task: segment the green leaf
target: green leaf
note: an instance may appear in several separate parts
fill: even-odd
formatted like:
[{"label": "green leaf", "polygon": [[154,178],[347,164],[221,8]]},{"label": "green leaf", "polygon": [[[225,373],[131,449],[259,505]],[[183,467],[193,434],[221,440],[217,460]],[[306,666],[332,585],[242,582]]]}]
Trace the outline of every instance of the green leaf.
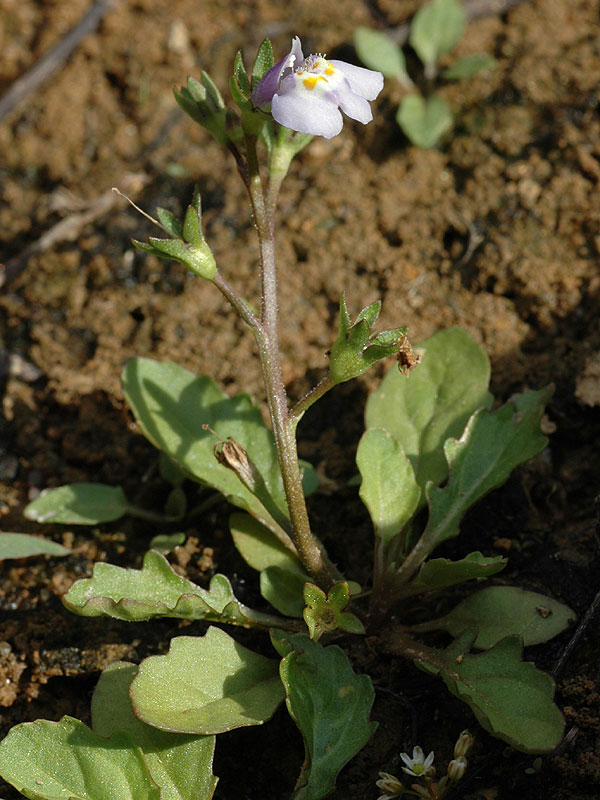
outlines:
[{"label": "green leaf", "polygon": [[[521,751],[529,753],[544,753],[553,751],[561,741],[564,727],[564,720],[559,710],[553,702],[554,684],[550,676],[536,669],[532,663],[521,662],[522,644],[518,637],[510,636],[499,642],[491,649],[479,654],[460,653],[456,656],[457,642],[447,656],[447,666],[440,670],[440,674],[451,692],[470,706],[479,722],[485,730]],[[464,641],[470,640],[470,634],[465,634]]]},{"label": "green leaf", "polygon": [[[501,571],[507,565],[507,559],[501,556],[489,557],[478,551],[474,551],[458,562],[443,558],[432,559],[423,563],[417,575],[404,589],[401,596],[405,597],[428,591],[437,590],[465,582],[469,580],[486,578]],[[430,630],[429,623],[425,623],[426,630]],[[415,630],[424,630],[418,626]]]},{"label": "green leaf", "polygon": [[265,38],[260,45],[252,71],[252,88],[254,89],[260,81],[274,65],[274,58],[272,45],[269,39]]},{"label": "green leaf", "polygon": [[433,0],[420,8],[413,18],[410,31],[409,42],[426,68],[428,78],[435,74],[435,66],[438,60],[453,48],[463,35],[466,23],[466,14],[459,0]]},{"label": "green leaf", "polygon": [[260,572],[271,566],[275,566],[291,572],[295,572],[301,577],[309,579],[301,564],[299,557],[267,528],[247,514],[233,513],[229,519],[230,529],[234,544],[246,562],[254,569]]},{"label": "green leaf", "polygon": [[426,99],[419,95],[412,94],[403,98],[396,114],[396,121],[412,144],[425,149],[430,149],[436,147],[443,135],[453,127],[453,115],[447,103],[438,95],[432,95]]},{"label": "green leaf", "polygon": [[188,733],[215,734],[246,726],[261,724],[271,718],[285,694],[277,672],[277,662],[255,653],[240,645],[222,630],[210,626],[204,637],[178,637],[171,640],[169,652],[165,655],[146,658],[140,665],[138,673],[131,686],[130,695],[136,715],[145,722],[164,730]]},{"label": "green leaf", "polygon": [[0,560],[9,559],[22,558],[39,555],[45,555],[64,556],[70,553],[70,549],[50,540],[21,533],[7,533],[0,533]]},{"label": "green leaf", "polygon": [[95,733],[103,737],[108,737],[119,731],[126,732],[142,750],[144,760],[152,778],[161,790],[161,800],[211,800],[217,783],[217,778],[211,773],[215,744],[215,736],[189,735],[167,732],[145,724],[134,715],[129,696],[130,686],[138,670],[137,665],[125,662],[116,662],[107,667],[102,673],[92,698],[92,725]]},{"label": "green leaf", "polygon": [[98,483],[76,483],[42,491],[39,497],[27,505],[24,511],[25,518],[42,523],[54,523],[88,525],[117,520],[128,512],[129,506],[121,487],[114,487]]},{"label": "green leaf", "polygon": [[294,571],[290,571],[277,566],[269,566],[260,573],[260,591],[262,596],[280,613],[290,617],[301,618],[304,610],[303,589],[306,581],[311,579],[306,575]]},{"label": "green leaf", "polygon": [[387,373],[378,390],[369,397],[366,408],[366,428],[380,427],[387,430],[401,446],[412,464],[418,485],[423,489],[429,480],[439,485],[448,476],[448,467],[442,446],[447,438],[461,435],[468,420],[477,408],[491,406],[492,397],[487,390],[490,376],[490,366],[488,357],[467,332],[458,327],[438,332],[415,347],[423,354],[421,362],[407,377],[394,368]]},{"label": "green leaf", "polygon": [[374,697],[373,687],[368,676],[355,674],[345,653],[337,646],[324,647],[301,633],[288,638],[294,649],[281,660],[280,673],[285,687],[287,709],[304,737],[306,759],[292,800],[318,800],[333,791],[338,772],[366,743],[378,725],[368,720]]},{"label": "green leaf", "polygon": [[165,452],[191,476],[223,493],[232,503],[245,509],[273,530],[279,527],[257,498],[243,485],[234,472],[219,463],[214,456],[213,449],[218,440],[212,432],[202,426],[208,426],[222,440],[231,437],[242,446],[258,470],[273,501],[283,516],[287,516],[287,507],[272,434],[264,425],[261,413],[254,400],[248,394],[239,394],[232,398],[223,393],[211,379],[197,376],[172,362],[159,362],[148,359],[138,358],[128,361],[123,373],[123,387],[126,398],[144,435],[159,449]]},{"label": "green leaf", "polygon": [[163,554],[166,554],[173,551],[175,548],[184,544],[186,540],[186,534],[182,532],[170,534],[160,534],[151,538],[149,545],[152,550],[156,550]]},{"label": "green leaf", "polygon": [[411,519],[418,507],[421,491],[415,479],[411,464],[398,442],[385,430],[378,428],[369,428],[363,435],[359,443],[356,459],[362,478],[359,494],[369,513],[374,526],[375,534],[385,546]]},{"label": "green leaf", "polygon": [[468,509],[488,492],[504,483],[514,468],[538,454],[547,445],[547,437],[540,432],[540,421],[546,404],[552,395],[553,386],[537,391],[531,391],[518,395],[494,412],[481,409],[473,415],[460,439],[447,439],[444,448],[450,472],[448,483],[441,489],[432,483],[428,484],[426,492],[430,510],[429,520],[421,541],[427,540],[428,552],[444,540],[458,535],[460,521]]},{"label": "green leaf", "polygon": [[358,26],[354,32],[354,46],[360,59],[367,68],[381,72],[385,77],[404,81],[407,77],[406,64],[404,54],[400,47],[384,33],[366,27]]},{"label": "green leaf", "polygon": [[168,617],[223,622],[240,625],[277,626],[283,622],[274,617],[254,611],[241,603],[235,598],[228,578],[220,574],[214,575],[211,579],[208,591],[176,574],[164,556],[156,551],[149,551],[145,556],[142,570],[127,569],[100,562],[94,564],[93,577],[76,581],[63,598],[63,602],[70,611],[85,617],[105,616],[128,621],[141,621],[163,616]]},{"label": "green leaf", "polygon": [[118,733],[108,739],[99,737],[78,720],[65,715],[58,723],[42,720],[18,725],[12,729],[0,745],[0,775],[31,800],[116,800],[160,800],[160,791],[151,779],[139,749],[127,733]]},{"label": "green leaf", "polygon": [[473,645],[479,649],[489,649],[505,637],[511,635],[521,635],[525,647],[546,642],[566,629],[576,618],[575,613],[567,606],[547,596],[515,587],[499,587],[486,588],[468,597],[460,603],[446,616],[417,627],[418,630],[430,630],[443,629],[456,638],[467,630],[476,629],[478,634]]},{"label": "green leaf", "polygon": [[304,606],[302,595],[303,586],[310,578],[303,568],[297,554],[260,523],[248,515],[238,513],[230,515],[230,530],[236,547],[246,562],[254,569],[260,572],[260,583],[261,595],[282,614],[301,618]]},{"label": "green leaf", "polygon": [[498,63],[495,58],[486,54],[474,54],[458,59],[451,66],[444,70],[443,75],[444,79],[449,80],[460,80],[472,77],[483,71],[489,71],[495,68]]}]

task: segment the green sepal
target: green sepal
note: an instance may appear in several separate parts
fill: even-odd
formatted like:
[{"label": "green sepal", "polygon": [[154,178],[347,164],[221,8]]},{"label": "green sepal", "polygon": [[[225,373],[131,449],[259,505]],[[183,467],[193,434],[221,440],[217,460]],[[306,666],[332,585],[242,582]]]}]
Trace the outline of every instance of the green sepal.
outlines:
[{"label": "green sepal", "polygon": [[340,298],[339,327],[338,336],[331,349],[330,356],[330,375],[336,384],[349,380],[366,372],[373,363],[397,352],[406,332],[406,328],[400,328],[371,335],[381,309],[381,301],[376,301],[363,308],[352,324],[344,292]]},{"label": "green sepal", "polygon": [[158,207],[156,210],[156,215],[164,230],[171,236],[178,238],[182,238],[182,225],[171,212],[164,208]]},{"label": "green sepal", "polygon": [[217,270],[215,259],[203,235],[201,223],[202,222],[200,196],[197,187],[194,191],[192,203],[187,208],[183,224],[179,223],[171,213],[162,208],[157,209],[157,214],[164,229],[176,238],[170,239],[163,239],[150,236],[148,244],[132,239],[134,246],[143,251],[151,253],[159,257],[169,258],[183,264],[195,274],[210,281],[215,277]]},{"label": "green sepal", "polygon": [[271,41],[266,37],[262,42],[258,50],[252,73],[252,89],[254,89],[260,81],[274,65],[274,56]]},{"label": "green sepal", "polygon": [[202,231],[202,220],[200,198],[199,191],[195,186],[192,203],[187,208],[182,229],[182,237],[184,241],[197,248],[205,245],[205,240]]},{"label": "green sepal", "polygon": [[350,601],[350,592],[347,582],[339,582],[333,586],[327,594],[315,584],[305,583],[303,594],[306,605],[303,616],[309,630],[310,636],[313,641],[317,641],[325,633],[329,633],[337,629],[356,634],[365,634],[364,624],[353,614],[344,611]]},{"label": "green sepal", "polygon": [[249,99],[251,92],[251,87],[243,62],[242,52],[238,50],[235,57],[234,66],[234,77],[238,87],[246,99]]},{"label": "green sepal", "polygon": [[370,330],[373,328],[380,314],[382,304],[380,300],[378,300],[363,308],[359,313],[356,322],[363,320],[366,321]]},{"label": "green sepal", "polygon": [[[203,70],[201,77],[202,84],[205,90],[207,99],[210,103],[215,111],[225,111],[225,104],[222,96],[217,87],[207,72]],[[192,78],[187,80],[193,80]]]},{"label": "green sepal", "polygon": [[[185,266],[198,276],[211,281],[217,273],[216,262],[211,250],[206,243],[200,247],[193,247],[180,240],[160,239],[153,237],[149,237],[149,247],[140,248],[152,253],[160,257],[166,257],[179,262]],[[139,243],[133,240],[134,245],[139,247]]]},{"label": "green sepal", "polygon": [[226,110],[222,97],[208,73],[202,72],[201,83],[192,77],[188,77],[187,86],[173,91],[177,103],[194,121],[207,129],[216,140],[223,144],[228,145],[229,137],[226,130]]}]

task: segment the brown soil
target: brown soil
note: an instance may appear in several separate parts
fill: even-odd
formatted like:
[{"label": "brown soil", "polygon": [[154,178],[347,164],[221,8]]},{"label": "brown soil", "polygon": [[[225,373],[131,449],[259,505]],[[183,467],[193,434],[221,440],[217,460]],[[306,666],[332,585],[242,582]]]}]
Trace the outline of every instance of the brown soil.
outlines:
[{"label": "brown soil", "polygon": [[[597,591],[596,498],[600,471],[599,360],[600,158],[598,0],[536,0],[470,25],[457,53],[493,52],[500,64],[493,73],[442,90],[457,115],[456,129],[437,151],[410,148],[393,121],[401,90],[389,84],[376,104],[375,122],[366,127],[350,124],[332,141],[316,140],[296,161],[282,191],[278,240],[285,379],[294,398],[324,374],[342,289],[354,311],[381,296],[383,328],[407,324],[414,342],[448,325],[462,325],[485,347],[493,362],[493,390],[501,400],[526,387],[557,384],[547,417],[553,432],[548,450],[472,513],[455,552],[509,553],[507,580],[554,595],[584,615]],[[253,341],[210,285],[133,249],[128,238],[151,232],[145,220],[119,202],[74,236],[35,256],[0,295],[0,346],[3,350],[3,417],[0,421],[0,506],[2,529],[41,533],[74,546],[71,557],[4,563],[0,585],[0,735],[16,722],[71,714],[89,721],[89,697],[100,669],[118,658],[138,660],[165,647],[182,625],[168,620],[149,626],[72,618],[58,598],[98,560],[137,566],[150,537],[160,530],[131,520],[98,529],[39,527],[22,519],[23,506],[42,488],[80,480],[121,483],[132,501],[158,510],[166,490],[157,475],[156,453],[130,428],[118,381],[122,364],[132,354],[172,360],[217,379],[228,391],[249,390],[264,399]],[[97,200],[110,186],[127,184],[136,201],[150,211],[160,204],[180,213],[197,182],[201,189],[207,235],[223,273],[243,295],[256,299],[257,248],[242,185],[229,156],[176,108],[170,90],[206,67],[223,91],[238,47],[250,58],[266,34],[281,55],[297,33],[308,52],[325,48],[331,56],[352,59],[352,31],[358,24],[373,24],[368,4],[353,0],[327,5],[276,0],[140,0],[120,3],[51,80],[0,126],[1,173],[0,235],[8,262],[62,218]],[[463,727],[478,729],[471,770],[456,797],[599,798],[600,674],[598,641],[591,632],[580,641],[558,681],[557,699],[567,719],[568,740],[532,774],[531,761],[481,733],[465,707],[408,664],[359,652],[358,666],[372,675],[378,693],[373,715],[381,724],[369,745],[341,775],[335,798],[375,798],[377,771],[398,769],[398,753],[418,743],[444,761]],[[341,386],[309,413],[300,428],[301,453],[339,486],[339,504],[316,494],[310,512],[335,559],[360,578],[366,576],[370,529],[354,489],[343,488],[355,472],[354,451],[361,432],[364,398],[383,372],[375,370],[359,382]],[[301,740],[283,710],[268,727],[220,736],[215,771],[221,778],[216,798],[288,798],[302,758]],[[85,0],[67,3],[5,0],[0,28],[3,57],[0,93],[41,57],[88,9]],[[187,548],[177,554],[181,570],[202,583],[215,568],[234,576],[238,596],[256,599],[255,579],[230,546],[224,502],[190,525]],[[569,633],[528,653],[540,667],[552,671],[569,637]],[[382,0],[378,7],[392,25],[402,23],[419,4],[414,0]],[[269,645],[247,635],[240,637],[258,649]],[[16,798],[14,789],[1,785],[5,800]],[[295,744],[282,753],[283,736]]]}]

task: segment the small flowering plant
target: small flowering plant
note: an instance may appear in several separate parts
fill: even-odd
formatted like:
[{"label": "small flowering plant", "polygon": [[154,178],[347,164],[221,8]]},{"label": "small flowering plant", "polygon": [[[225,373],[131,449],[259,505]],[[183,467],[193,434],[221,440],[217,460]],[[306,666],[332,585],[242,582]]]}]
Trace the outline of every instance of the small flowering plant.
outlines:
[{"label": "small flowering plant", "polygon": [[412,757],[405,753],[399,754],[404,764],[402,770],[406,775],[423,781],[422,785],[414,782],[408,789],[395,775],[381,771],[375,785],[384,792],[377,800],[392,800],[397,797],[408,796],[423,798],[427,800],[442,800],[453,785],[457,783],[464,775],[468,766],[466,755],[474,744],[474,738],[468,730],[463,730],[456,742],[454,748],[454,757],[448,764],[446,773],[439,781],[435,780],[436,770],[433,765],[434,759],[433,750],[425,757],[423,749],[418,745],[414,747]]},{"label": "small flowering plant", "polygon": [[[167,616],[203,624],[204,634],[173,637],[167,653],[149,656],[140,663],[118,662],[104,670],[92,698],[91,729],[73,717],[16,725],[0,745],[0,774],[28,798],[211,800],[217,783],[212,766],[216,741],[233,729],[267,722],[283,702],[305,741],[305,758],[291,796],[296,800],[319,800],[333,791],[338,772],[369,740],[378,725],[369,718],[375,692],[369,675],[356,670],[351,655],[366,633],[372,653],[394,653],[442,680],[452,694],[463,700],[486,730],[524,752],[549,753],[561,739],[564,721],[553,701],[553,680],[521,658],[523,646],[543,642],[564,630],[574,615],[553,598],[502,585],[475,590],[445,616],[416,622],[415,606],[428,597],[460,583],[483,581],[503,569],[507,559],[474,551],[456,559],[430,556],[440,544],[459,535],[462,518],[474,503],[505,480],[513,469],[546,447],[539,423],[552,389],[524,392],[492,410],[487,355],[460,329],[439,332],[413,349],[403,327],[375,332],[381,304],[377,301],[351,316],[344,293],[340,300],[338,335],[330,350],[328,374],[303,397],[291,404],[284,387],[278,337],[278,285],[275,260],[275,214],[279,189],[294,157],[313,137],[339,134],[344,114],[365,124],[382,85],[382,75],[318,55],[304,56],[297,36],[288,55],[275,64],[270,41],[263,42],[250,75],[238,53],[229,86],[237,110],[229,108],[206,72],[175,94],[181,107],[232,153],[248,194],[259,242],[261,296],[258,309],[232,288],[213,255],[202,227],[200,195],[196,192],[181,222],[163,208],[156,211],[161,235],[133,243],[143,251],[177,261],[218,290],[254,335],[264,378],[270,426],[249,394],[228,395],[208,377],[196,375],[174,363],[135,357],[123,370],[123,389],[139,430],[161,451],[161,473],[172,486],[167,517],[186,520],[182,483],[193,482],[222,493],[237,510],[230,518],[231,535],[238,552],[257,573],[261,600],[256,609],[239,601],[227,576],[216,572],[207,586],[199,586],[174,570],[159,548],[148,551],[140,570],[96,563],[92,576],[75,582],[63,599],[67,609],[79,615],[139,622]],[[358,448],[359,492],[374,525],[373,581],[363,587],[345,574],[345,564],[335,564],[311,526],[306,498],[319,487],[315,470],[297,457],[296,428],[305,411],[336,384],[356,378],[382,358],[398,359],[366,406],[366,429]],[[118,519],[124,513],[135,513],[153,524],[166,519],[129,506],[120,488],[80,483],[41,496],[29,515],[58,522]],[[406,788],[386,772],[378,783],[388,798],[405,792],[437,799],[465,771],[467,743],[463,740],[445,777],[434,783],[433,753],[402,754],[404,773],[425,783]],[[239,644],[221,625],[267,631],[274,650],[269,657]],[[448,646],[430,646],[423,637],[431,630],[449,634]]]}]

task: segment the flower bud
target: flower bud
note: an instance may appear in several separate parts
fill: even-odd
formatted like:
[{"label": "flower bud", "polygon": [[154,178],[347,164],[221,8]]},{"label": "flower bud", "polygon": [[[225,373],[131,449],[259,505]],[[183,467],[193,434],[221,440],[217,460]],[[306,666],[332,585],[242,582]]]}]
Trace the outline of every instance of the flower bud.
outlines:
[{"label": "flower bud", "polygon": [[454,751],[454,757],[457,758],[461,756],[466,756],[470,750],[475,740],[474,736],[466,729],[460,734],[455,744]]},{"label": "flower bud", "polygon": [[451,761],[448,766],[447,773],[449,780],[453,782],[459,781],[464,775],[466,771],[468,763],[466,757],[460,755],[459,757]]}]

